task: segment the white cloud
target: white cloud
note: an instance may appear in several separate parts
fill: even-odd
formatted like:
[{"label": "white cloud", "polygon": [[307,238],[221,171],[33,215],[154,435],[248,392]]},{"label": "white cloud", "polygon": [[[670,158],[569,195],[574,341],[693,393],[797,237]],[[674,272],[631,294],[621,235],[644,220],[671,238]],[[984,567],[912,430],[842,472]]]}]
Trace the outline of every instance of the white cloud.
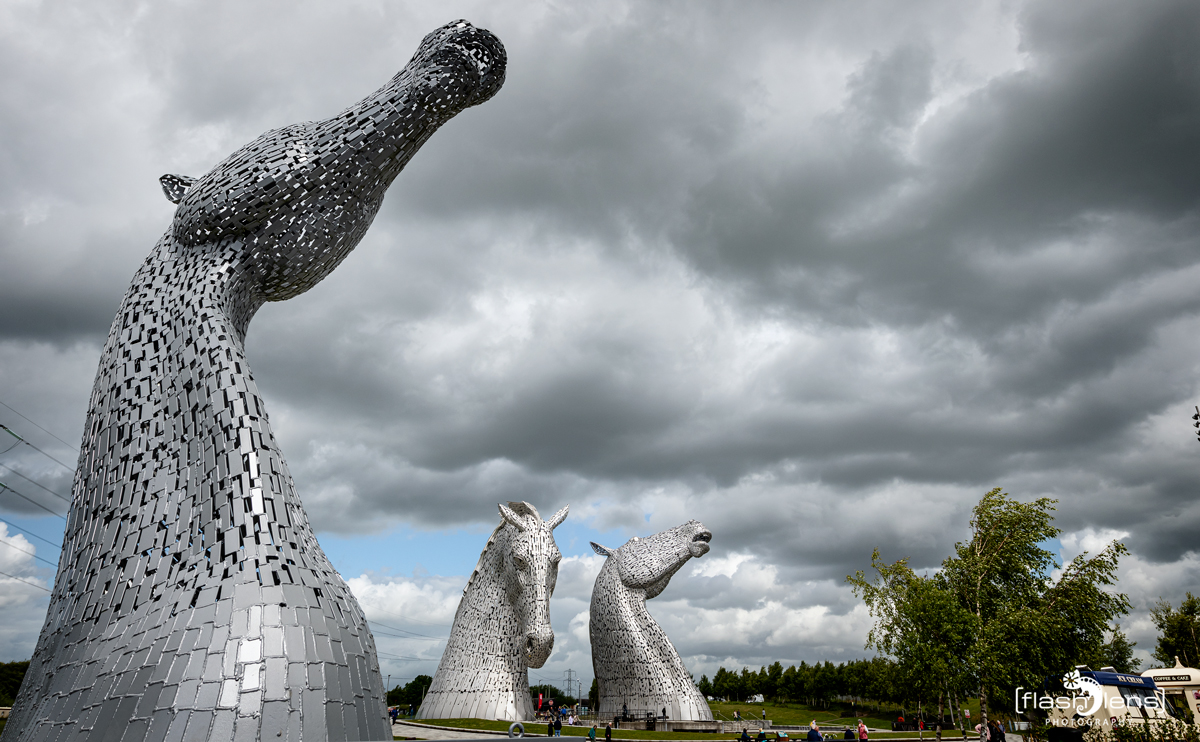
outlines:
[{"label": "white cloud", "polygon": [[27,659],[44,619],[50,581],[38,573],[43,573],[34,557],[37,553],[36,547],[21,534],[10,529],[6,523],[0,523],[0,571],[8,574],[0,574],[0,662]]},{"label": "white cloud", "polygon": [[[861,656],[862,617],[841,578],[868,563],[872,549],[934,569],[964,535],[970,506],[995,484],[1021,497],[1057,496],[1065,551],[1089,549],[1122,532],[1133,553],[1120,573],[1139,609],[1195,585],[1194,535],[1200,524],[1192,415],[1200,374],[1196,175],[1196,127],[1177,126],[1200,99],[1192,69],[1196,4],[1155,0],[1137,7],[1028,1],[973,4],[742,4],[736,13],[691,4],[341,3],[93,4],[82,10],[29,2],[1,5],[0,156],[0,397],[74,444],[79,437],[104,334],[133,272],[173,214],[155,179],[165,171],[196,175],[267,128],[332,114],[395,73],[427,30],[460,15],[498,32],[511,60],[505,90],[440,130],[399,177],[364,244],[328,279],[305,296],[260,310],[246,348],[310,520],[340,534],[374,533],[401,522],[416,528],[474,528],[493,519],[496,500],[527,499],[547,509],[570,502],[573,521],[615,540],[699,518],[714,532],[713,550],[650,606],[698,663]],[[398,615],[448,624],[458,596],[451,577],[385,578],[383,565],[351,582],[373,619]],[[565,559],[555,612],[558,669],[589,667],[583,619],[599,558]],[[26,451],[3,460],[60,492],[70,476]],[[429,646],[397,639],[389,654],[428,656]],[[1152,639],[1142,611],[1129,621],[1142,647]],[[27,657],[37,629],[7,645]],[[10,514],[31,508],[8,497],[0,505]]]}]

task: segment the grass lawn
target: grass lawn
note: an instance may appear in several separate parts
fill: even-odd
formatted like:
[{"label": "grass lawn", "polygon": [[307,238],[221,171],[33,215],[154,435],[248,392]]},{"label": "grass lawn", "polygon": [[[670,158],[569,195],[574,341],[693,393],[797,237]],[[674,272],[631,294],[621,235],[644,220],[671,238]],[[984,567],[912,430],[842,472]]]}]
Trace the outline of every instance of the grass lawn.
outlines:
[{"label": "grass lawn", "polygon": [[[692,732],[657,732],[626,730],[614,730],[614,738],[644,740],[735,740],[739,736],[734,734],[707,734]],[[469,730],[484,730],[507,731],[511,722],[476,719],[441,719],[439,720],[407,720],[415,723],[458,728]],[[874,739],[917,738],[917,733],[901,732],[873,732],[870,736]],[[575,727],[563,726],[562,731],[563,736],[587,737],[588,727]],[[526,734],[545,734],[545,723],[524,724]],[[948,730],[943,733],[943,739],[960,739],[962,735],[956,730]],[[924,739],[935,740],[935,735],[927,731]],[[819,718],[817,723],[822,726],[838,726],[842,723],[823,724]],[[603,740],[603,726],[598,728],[598,740]],[[799,742],[803,738],[798,734],[793,734],[793,739]]]},{"label": "grass lawn", "polygon": [[[673,740],[696,739],[699,735],[705,739],[722,740],[734,740],[739,735],[729,734],[700,734],[693,732],[657,732],[614,729],[613,736],[628,739]],[[476,719],[439,719],[437,720],[406,720],[434,725],[468,729],[507,731],[511,722]],[[562,736],[586,737],[590,727],[578,726],[562,726]],[[534,723],[524,724],[526,734],[546,734],[546,723]],[[603,724],[597,728],[597,738],[602,742],[604,731]]]},{"label": "grass lawn", "polygon": [[[775,702],[760,703],[710,702],[710,707],[716,719],[732,719],[735,711],[739,711],[744,719],[751,721],[762,718],[764,710],[767,718],[777,725],[787,725],[806,726],[813,719],[822,727],[831,726],[856,725],[858,719],[862,719],[868,727],[890,730],[892,722],[900,715],[910,716],[916,709],[901,709],[897,706],[876,710],[873,704],[869,709],[840,703],[832,704],[830,709],[810,707],[804,704]],[[978,698],[966,706],[971,710],[972,724],[978,721]],[[936,715],[937,708],[936,704],[925,706],[926,715]],[[952,730],[945,730],[943,736],[948,736]]]},{"label": "grass lawn", "polygon": [[890,729],[892,718],[884,718],[857,710],[852,714],[849,706],[844,710],[838,706],[828,709],[811,708],[802,704],[778,703],[736,703],[710,702],[709,705],[716,719],[732,719],[735,711],[740,712],[743,718],[751,722],[762,717],[765,710],[767,719],[778,725],[807,726],[810,721],[815,720],[822,727],[829,725],[856,725],[858,719],[862,718],[868,727]]}]

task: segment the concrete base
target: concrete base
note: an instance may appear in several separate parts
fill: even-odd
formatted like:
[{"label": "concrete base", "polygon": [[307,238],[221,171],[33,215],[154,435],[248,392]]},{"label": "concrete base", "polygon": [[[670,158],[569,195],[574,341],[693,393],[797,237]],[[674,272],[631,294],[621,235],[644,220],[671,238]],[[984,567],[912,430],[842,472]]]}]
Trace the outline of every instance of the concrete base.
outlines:
[{"label": "concrete base", "polygon": [[748,718],[734,721],[723,721],[719,722],[722,726],[721,732],[726,733],[735,733],[739,734],[744,730],[754,733],[759,729],[773,729],[773,722],[769,719],[756,719]]}]

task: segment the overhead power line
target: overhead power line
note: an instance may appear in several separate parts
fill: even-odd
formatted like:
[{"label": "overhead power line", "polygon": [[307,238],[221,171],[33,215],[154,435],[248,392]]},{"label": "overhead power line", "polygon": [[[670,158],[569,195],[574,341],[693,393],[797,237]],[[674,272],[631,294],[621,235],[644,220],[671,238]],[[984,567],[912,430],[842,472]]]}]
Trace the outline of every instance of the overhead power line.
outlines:
[{"label": "overhead power line", "polygon": [[404,621],[440,628],[453,628],[448,625],[434,623],[420,620],[398,614],[376,609],[379,613],[383,613]]},{"label": "overhead power line", "polygon": [[80,453],[78,449],[57,436],[31,419],[21,413],[3,401],[0,401],[1,405],[47,434],[77,454]]},{"label": "overhead power line", "polygon": [[20,472],[4,464],[0,464],[0,467],[10,472],[45,491],[51,494],[69,504],[71,499],[58,493],[31,479]]},{"label": "overhead power line", "polygon": [[0,575],[6,576],[46,592],[51,592],[51,590],[41,586],[5,572],[0,571]]},{"label": "overhead power line", "polygon": [[13,493],[32,504],[61,519],[65,520],[65,516],[59,514],[10,487],[2,482],[0,482],[0,490],[5,490]]},{"label": "overhead power line", "polygon": [[0,523],[4,523],[10,527],[19,530],[28,535],[38,539],[60,550],[63,548],[62,545],[38,535],[20,526],[0,518]]},{"label": "overhead power line", "polygon": [[57,563],[45,559],[39,556],[34,552],[28,551],[20,548],[16,545],[3,539],[0,539],[0,544],[6,545],[15,550],[29,555],[53,567],[57,567]]},{"label": "overhead power line", "polygon": [[385,657],[389,659],[405,661],[437,661],[434,659],[428,658],[410,657],[388,654],[390,653],[380,652],[377,649],[377,656]]},{"label": "overhead power line", "polygon": [[0,428],[6,431],[21,442],[37,451],[69,471],[74,472],[75,468],[66,464],[20,436],[5,425],[0,424]]},{"label": "overhead power line", "polygon": [[434,637],[417,633],[412,631],[392,626],[373,620],[368,619],[371,624],[395,631],[399,631],[416,637],[439,640],[444,640],[446,637]]},{"label": "overhead power line", "polygon": [[389,633],[375,628],[372,632],[374,635],[395,638],[413,640],[420,639],[424,641],[446,641],[442,639],[430,637],[415,637],[398,634]]}]

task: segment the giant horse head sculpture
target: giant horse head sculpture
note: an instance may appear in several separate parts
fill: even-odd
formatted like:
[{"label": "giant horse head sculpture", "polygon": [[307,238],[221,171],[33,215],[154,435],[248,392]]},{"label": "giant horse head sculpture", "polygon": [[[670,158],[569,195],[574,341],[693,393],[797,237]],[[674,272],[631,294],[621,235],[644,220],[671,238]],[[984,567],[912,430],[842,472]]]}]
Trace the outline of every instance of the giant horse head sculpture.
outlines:
[{"label": "giant horse head sculpture", "polygon": [[418,714],[419,718],[482,718],[512,720],[532,719],[534,715],[528,684],[528,667],[541,668],[553,648],[554,636],[550,623],[549,600],[554,591],[561,554],[554,541],[553,530],[568,516],[568,506],[544,522],[535,508],[527,502],[510,502],[508,506],[500,505],[501,522],[488,541],[463,593],[445,651]]},{"label": "giant horse head sculpture", "polygon": [[112,325],[94,382],[58,570],[44,628],[2,739],[8,742],[92,737],[137,742],[188,739],[344,740],[390,738],[383,685],[374,643],[362,610],[317,543],[248,368],[243,342],[249,322],[262,303],[295,297],[327,276],[360,241],[380,207],[386,189],[422,144],[453,115],[494,95],[505,79],[506,55],[495,35],[459,20],[428,34],[407,67],[376,92],[329,119],[269,131],[198,178],[170,174],[160,180],[168,199],[179,204],[171,225],[136,273]]},{"label": "giant horse head sculpture", "polygon": [[698,521],[691,521],[646,538],[634,538],[618,549],[610,549],[592,542],[593,550],[607,558],[596,580],[591,601],[589,626],[594,670],[599,692],[599,713],[602,717],[615,715],[625,709],[638,713],[667,711],[669,717],[678,720],[712,720],[711,711],[693,684],[690,675],[669,639],[646,609],[645,601],[661,594],[671,579],[688,560],[705,555],[710,549],[711,532]]}]

